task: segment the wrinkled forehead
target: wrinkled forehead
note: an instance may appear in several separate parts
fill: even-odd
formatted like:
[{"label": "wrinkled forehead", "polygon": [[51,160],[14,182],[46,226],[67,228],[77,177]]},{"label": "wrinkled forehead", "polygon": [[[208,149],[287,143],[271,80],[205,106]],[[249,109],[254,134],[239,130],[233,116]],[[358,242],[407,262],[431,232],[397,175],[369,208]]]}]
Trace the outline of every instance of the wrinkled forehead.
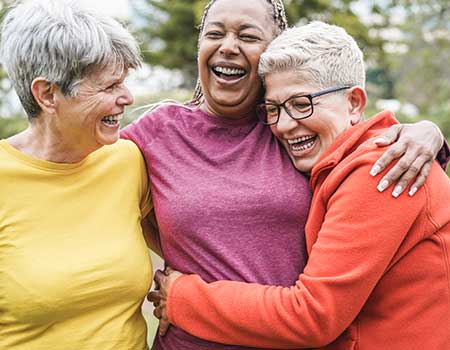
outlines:
[{"label": "wrinkled forehead", "polygon": [[87,73],[83,80],[83,81],[89,85],[96,86],[101,86],[106,84],[110,84],[112,82],[116,82],[123,81],[126,77],[128,73],[128,69],[122,65],[116,65],[113,64],[102,67],[96,67]]}]

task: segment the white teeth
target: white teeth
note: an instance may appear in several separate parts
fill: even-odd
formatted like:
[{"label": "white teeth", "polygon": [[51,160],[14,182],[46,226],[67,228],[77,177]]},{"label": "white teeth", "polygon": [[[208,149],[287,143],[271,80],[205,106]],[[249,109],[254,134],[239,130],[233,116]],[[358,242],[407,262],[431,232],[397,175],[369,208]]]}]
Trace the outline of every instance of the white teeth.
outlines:
[{"label": "white teeth", "polygon": [[311,136],[312,135],[308,136],[303,136],[295,139],[287,140],[288,144],[292,145],[293,144],[300,142],[302,142],[306,141],[310,139],[312,139],[316,136]]},{"label": "white teeth", "polygon": [[219,66],[214,68],[215,71],[226,75],[232,75],[245,74],[245,71],[241,69],[233,68],[234,69],[230,68],[222,67]]},{"label": "white teeth", "polygon": [[310,148],[314,145],[314,140],[306,144],[299,147],[297,146],[292,146],[292,149],[295,151],[303,151]]},{"label": "white teeth", "polygon": [[107,117],[102,118],[102,121],[108,124],[109,124],[113,125],[118,123],[122,117],[122,114],[118,114],[120,115],[105,116]]}]

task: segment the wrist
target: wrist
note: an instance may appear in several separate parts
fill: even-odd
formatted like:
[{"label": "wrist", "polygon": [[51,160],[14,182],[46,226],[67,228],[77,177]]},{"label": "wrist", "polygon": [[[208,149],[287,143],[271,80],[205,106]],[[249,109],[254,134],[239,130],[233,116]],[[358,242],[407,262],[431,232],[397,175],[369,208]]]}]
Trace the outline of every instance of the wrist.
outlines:
[{"label": "wrist", "polygon": [[439,147],[438,150],[439,150],[444,146],[445,138],[441,130],[434,122],[428,120],[424,120],[419,123],[425,123],[423,124],[429,125],[436,130],[438,134],[440,137]]}]

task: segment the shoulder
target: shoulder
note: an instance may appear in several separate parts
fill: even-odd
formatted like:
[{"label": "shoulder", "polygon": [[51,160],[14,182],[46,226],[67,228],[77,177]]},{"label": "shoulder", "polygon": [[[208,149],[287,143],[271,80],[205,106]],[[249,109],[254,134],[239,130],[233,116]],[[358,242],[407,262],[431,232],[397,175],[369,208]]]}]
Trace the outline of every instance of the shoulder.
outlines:
[{"label": "shoulder", "polygon": [[164,102],[166,103],[161,103],[155,106],[150,110],[146,112],[135,121],[124,129],[123,131],[125,131],[139,127],[147,127],[150,125],[158,125],[163,124],[171,120],[176,119],[185,114],[193,112],[191,108],[182,104],[173,102]]},{"label": "shoulder", "polygon": [[107,145],[102,147],[98,152],[97,158],[97,162],[104,160],[108,160],[115,163],[128,164],[129,167],[133,163],[138,162],[142,159],[142,155],[139,149],[135,143],[129,140],[124,139],[120,139],[112,145]]},{"label": "shoulder", "polygon": [[167,102],[168,103],[161,103],[151,110],[145,113],[135,121],[126,127],[121,132],[121,138],[132,140],[134,142],[142,149],[163,131],[170,124],[177,124],[179,120],[194,112],[190,107],[175,102],[171,103]]}]

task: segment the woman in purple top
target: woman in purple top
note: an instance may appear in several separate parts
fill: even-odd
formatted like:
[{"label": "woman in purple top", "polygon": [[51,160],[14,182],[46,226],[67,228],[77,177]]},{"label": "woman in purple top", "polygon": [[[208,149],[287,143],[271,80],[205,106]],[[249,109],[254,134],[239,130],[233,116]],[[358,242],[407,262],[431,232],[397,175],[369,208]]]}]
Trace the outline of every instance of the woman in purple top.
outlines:
[{"label": "woman in purple top", "polygon": [[[161,248],[167,264],[184,273],[196,273],[209,282],[225,279],[288,286],[295,282],[306,261],[304,229],[311,197],[307,179],[293,168],[289,158],[267,127],[257,122],[255,108],[263,93],[257,71],[259,58],[269,42],[287,26],[282,2],[277,0],[216,0],[207,5],[201,27],[198,58],[201,87],[196,91],[194,101],[189,105],[163,104],[124,130],[121,136],[133,140],[140,148],[146,159],[150,178],[155,211],[159,226]],[[153,349],[220,349],[226,346],[196,338],[176,327],[171,327],[165,336],[156,338]],[[431,132],[434,136],[432,148],[437,150],[441,137],[435,125],[425,124],[414,129],[418,140]],[[405,144],[400,142],[395,148],[405,148]]]}]

